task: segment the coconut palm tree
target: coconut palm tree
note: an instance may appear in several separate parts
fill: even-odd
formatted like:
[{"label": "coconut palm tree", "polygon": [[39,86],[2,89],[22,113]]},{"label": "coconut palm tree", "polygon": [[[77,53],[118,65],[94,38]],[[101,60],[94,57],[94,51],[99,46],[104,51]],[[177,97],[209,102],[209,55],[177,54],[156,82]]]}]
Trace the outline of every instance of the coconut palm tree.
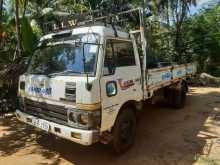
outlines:
[{"label": "coconut palm tree", "polygon": [[[174,61],[176,61],[181,55],[181,36],[183,24],[187,17],[190,10],[190,8],[193,4],[195,7],[196,3],[196,0],[159,0],[161,1],[155,0],[150,1],[156,6],[158,13],[162,18],[162,19],[166,20],[167,26],[168,24],[168,30],[171,25],[175,28],[174,29],[170,29],[174,35],[172,35],[172,37],[174,40],[174,48],[176,52],[176,54],[174,57]],[[170,42],[169,40],[168,43]]]},{"label": "coconut palm tree", "polygon": [[16,28],[17,42],[16,55],[20,57],[21,55],[22,48],[21,45],[21,40],[20,29],[20,25],[19,10],[19,1],[17,0],[15,0],[15,16]]},{"label": "coconut palm tree", "polygon": [[3,2],[5,1],[1,0],[0,1],[0,20],[2,18],[3,8]]}]

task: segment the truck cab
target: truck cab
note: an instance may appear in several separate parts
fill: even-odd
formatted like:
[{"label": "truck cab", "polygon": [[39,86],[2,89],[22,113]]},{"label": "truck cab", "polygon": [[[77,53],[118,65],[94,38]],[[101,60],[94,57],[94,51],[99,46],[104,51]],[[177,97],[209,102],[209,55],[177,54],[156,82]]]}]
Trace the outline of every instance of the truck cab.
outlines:
[{"label": "truck cab", "polygon": [[19,89],[20,109],[16,111],[17,118],[22,121],[52,133],[56,135],[84,145],[90,145],[101,140],[100,138],[105,139],[106,132],[111,132],[113,128],[119,112],[123,105],[129,102],[140,102],[143,98],[141,71],[140,62],[135,40],[131,39],[129,34],[121,31],[117,31],[117,38],[115,32],[112,28],[104,26],[92,26],[88,27],[82,27],[50,34],[41,38],[39,45],[32,58],[26,73],[20,76],[19,85]]}]

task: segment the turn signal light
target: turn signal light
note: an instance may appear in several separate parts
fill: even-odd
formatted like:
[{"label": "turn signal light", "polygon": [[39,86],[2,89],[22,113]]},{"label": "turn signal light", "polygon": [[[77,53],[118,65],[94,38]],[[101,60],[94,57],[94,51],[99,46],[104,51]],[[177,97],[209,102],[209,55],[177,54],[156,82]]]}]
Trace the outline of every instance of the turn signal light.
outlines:
[{"label": "turn signal light", "polygon": [[81,134],[79,133],[71,132],[71,137],[78,139],[81,139]]}]

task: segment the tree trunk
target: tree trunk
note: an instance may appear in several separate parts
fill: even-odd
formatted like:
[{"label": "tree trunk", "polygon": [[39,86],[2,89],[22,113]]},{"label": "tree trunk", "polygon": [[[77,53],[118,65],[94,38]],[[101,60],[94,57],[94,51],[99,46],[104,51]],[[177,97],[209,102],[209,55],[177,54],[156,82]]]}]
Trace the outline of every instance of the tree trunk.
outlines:
[{"label": "tree trunk", "polygon": [[1,35],[1,30],[2,26],[1,28],[2,23],[3,11],[3,0],[0,0],[0,37]]},{"label": "tree trunk", "polygon": [[3,0],[0,0],[0,25],[2,21],[3,11]]},{"label": "tree trunk", "polygon": [[3,49],[3,31],[2,33],[3,30],[2,23],[3,9],[3,0],[0,0],[0,50]]},{"label": "tree trunk", "polygon": [[25,0],[24,3],[23,9],[24,7],[23,12],[23,18],[25,16],[27,4],[28,4],[28,0]]},{"label": "tree trunk", "polygon": [[182,52],[181,51],[182,47],[181,49],[181,33],[182,29],[181,31],[182,26],[182,22],[178,22],[176,26],[175,42],[175,49],[177,54],[175,56],[175,62],[180,62]]},{"label": "tree trunk", "polygon": [[0,0],[0,39],[1,37],[2,29],[2,25],[3,11],[3,0]]},{"label": "tree trunk", "polygon": [[167,21],[168,29],[170,29],[170,16],[169,11],[170,7],[169,0],[167,0],[167,5],[166,3],[167,7],[166,16]]},{"label": "tree trunk", "polygon": [[168,53],[169,55],[170,49],[170,38],[171,40],[170,33],[170,16],[169,12],[170,6],[169,0],[167,0],[167,2],[166,6],[167,4],[166,9],[167,7],[166,15],[167,23],[169,34],[167,37],[167,47]]},{"label": "tree trunk", "polygon": [[15,14],[16,28],[17,42],[17,57],[20,57],[21,55],[21,42],[20,27],[19,12],[19,7],[18,0],[15,0]]}]

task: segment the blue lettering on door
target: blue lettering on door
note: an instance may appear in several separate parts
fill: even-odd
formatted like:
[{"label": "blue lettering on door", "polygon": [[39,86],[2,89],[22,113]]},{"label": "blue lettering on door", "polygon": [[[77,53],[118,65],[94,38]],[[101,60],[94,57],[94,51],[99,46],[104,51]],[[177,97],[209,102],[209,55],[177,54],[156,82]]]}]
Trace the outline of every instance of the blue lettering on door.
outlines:
[{"label": "blue lettering on door", "polygon": [[52,91],[52,88],[45,88],[33,87],[29,87],[29,91],[33,93],[47,95],[51,95]]}]

